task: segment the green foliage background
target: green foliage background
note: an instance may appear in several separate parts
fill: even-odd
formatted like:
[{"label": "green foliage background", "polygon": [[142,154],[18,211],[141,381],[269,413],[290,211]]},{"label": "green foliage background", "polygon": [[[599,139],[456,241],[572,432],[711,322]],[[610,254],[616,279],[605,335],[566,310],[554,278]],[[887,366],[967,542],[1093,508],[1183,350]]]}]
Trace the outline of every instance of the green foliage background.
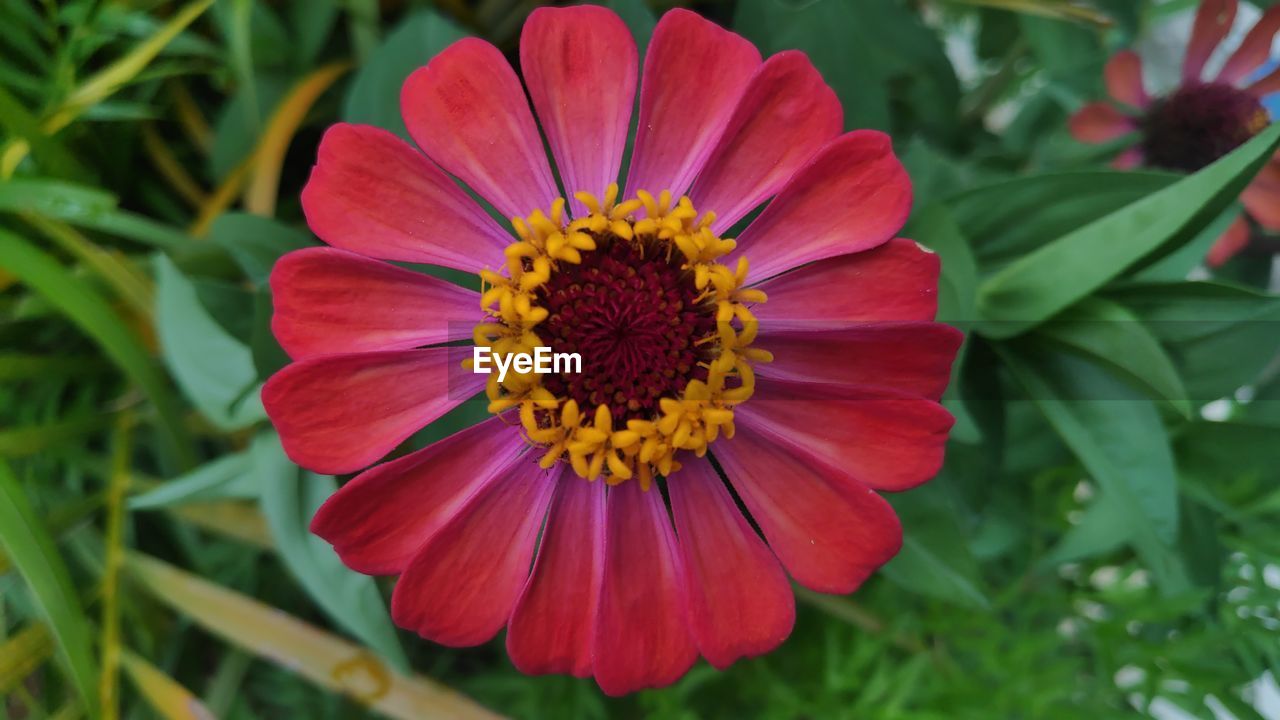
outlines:
[{"label": "green foliage background", "polygon": [[[1067,114],[1100,93],[1101,68],[1108,54],[1190,12],[1193,2],[1130,0],[744,0],[692,6],[771,51],[806,50],[844,102],[848,126],[889,129],[916,182],[916,208],[906,234],[944,258],[941,317],[969,335],[946,402],[958,419],[943,473],[927,486],[891,498],[907,529],[904,551],[852,598],[800,594],[797,629],[779,651],[719,673],[702,663],[672,688],[607,700],[590,681],[520,676],[507,661],[500,640],[470,651],[435,647],[393,629],[384,606],[389,584],[349,573],[305,525],[339,480],[301,472],[285,460],[257,399],[261,382],[286,361],[269,332],[268,270],[280,253],[312,243],[297,202],[323,128],[339,119],[403,130],[397,107],[403,77],[457,37],[483,35],[511,54],[532,1],[376,0],[0,0],[0,699],[0,717],[476,717],[488,711],[522,717],[1082,718],[1146,714],[1153,699],[1203,718],[1212,704],[1243,718],[1263,717],[1244,688],[1280,666],[1280,299],[1272,291],[1272,237],[1212,274],[1199,267],[1206,249],[1239,209],[1236,196],[1280,141],[1280,125],[1193,177],[1109,170],[1106,153],[1073,143],[1064,131]],[[644,45],[662,8],[637,0],[610,0]],[[411,440],[417,448],[481,417],[484,408],[465,406]],[[955,68],[945,43],[960,43],[972,62]]]}]

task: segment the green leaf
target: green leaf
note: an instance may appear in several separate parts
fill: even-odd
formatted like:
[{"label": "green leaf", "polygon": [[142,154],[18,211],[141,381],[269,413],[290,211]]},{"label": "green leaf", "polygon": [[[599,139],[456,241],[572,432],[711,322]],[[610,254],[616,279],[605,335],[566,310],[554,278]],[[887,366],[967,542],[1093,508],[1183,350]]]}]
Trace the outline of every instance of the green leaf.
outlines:
[{"label": "green leaf", "polygon": [[1129,286],[1112,291],[1109,296],[1133,309],[1155,336],[1165,344],[1185,384],[1188,397],[1195,401],[1208,401],[1234,394],[1240,387],[1256,382],[1280,355],[1280,298],[1245,288],[1209,282],[1184,282]]},{"label": "green leaf", "polygon": [[1100,364],[1111,368],[1153,397],[1166,400],[1185,416],[1190,417],[1192,409],[1181,379],[1172,361],[1155,337],[1130,310],[1114,302],[1095,297],[1086,299],[1063,312],[1036,330],[1037,335],[1083,355]]},{"label": "green leaf", "polygon": [[839,98],[844,109],[846,127],[889,129],[889,103],[884,74],[860,29],[863,19],[858,8],[851,3],[823,0],[801,5],[772,0],[743,0],[737,4],[733,28],[755,44],[765,56],[787,49],[804,51]]},{"label": "green leaf", "polygon": [[316,603],[338,624],[355,635],[397,669],[407,672],[408,662],[400,646],[384,603],[372,578],[346,568],[329,544],[308,531],[309,522],[320,506],[338,488],[333,477],[300,472],[285,455],[278,438],[274,433],[263,433],[256,438],[250,452],[255,476],[261,480],[261,504],[277,548],[286,566]]},{"label": "green leaf", "polygon": [[257,498],[259,483],[253,472],[249,453],[245,451],[220,457],[138,496],[131,498],[128,503],[129,508],[135,510],[150,510],[193,502],[222,499],[238,499]]},{"label": "green leaf", "polygon": [[1224,480],[1245,477],[1254,479],[1265,487],[1280,487],[1280,424],[1249,421],[1210,422],[1202,421],[1191,424],[1182,429],[1175,442],[1178,453],[1180,470],[1207,483],[1220,483]]},{"label": "green leaf", "polygon": [[165,256],[156,259],[157,277],[157,330],[164,360],[178,384],[205,417],[221,430],[233,430],[245,427],[265,418],[257,387],[257,374],[249,348],[235,339],[212,318],[201,304],[194,285]]},{"label": "green leaf", "polygon": [[191,240],[184,232],[156,222],[146,217],[119,210],[116,196],[101,189],[58,180],[38,178],[9,179],[0,184],[0,212],[29,212],[136,241],[151,246],[170,248],[187,244]]},{"label": "green leaf", "polygon": [[392,131],[409,140],[400,112],[400,93],[403,83],[413,71],[423,66],[439,52],[452,43],[468,34],[449,20],[429,9],[411,15],[392,31],[356,73],[347,92],[342,115],[347,122],[372,124]]},{"label": "green leaf", "polygon": [[915,214],[902,233],[906,237],[912,238],[940,256],[941,264],[937,320],[941,322],[968,322],[974,320],[974,307],[978,282],[978,270],[969,242],[946,207],[941,205],[932,205]]},{"label": "green leaf", "polygon": [[643,0],[605,0],[604,5],[618,14],[630,29],[638,46],[639,56],[643,58],[657,21],[653,12]]},{"label": "green leaf", "polygon": [[956,519],[958,512],[946,493],[946,488],[940,479],[908,492],[893,495],[889,498],[904,527],[903,547],[899,554],[882,568],[882,573],[893,582],[911,591],[968,607],[985,608],[990,605],[983,591],[977,565]]},{"label": "green leaf", "polygon": [[1173,549],[1178,527],[1178,498],[1175,468],[1165,429],[1153,402],[1135,398],[1132,390],[1091,362],[1052,350],[1029,340],[1000,347],[1011,373],[1102,490],[1125,509],[1130,529],[1129,541],[1147,565],[1166,594],[1176,594],[1189,588],[1186,571]]},{"label": "green leaf", "polygon": [[265,285],[277,259],[288,252],[316,244],[310,235],[273,219],[245,213],[234,212],[221,215],[212,225],[209,236],[211,240],[226,250],[255,285]]},{"label": "green leaf", "polygon": [[0,460],[0,543],[29,587],[36,606],[46,621],[55,640],[59,660],[91,718],[99,715],[95,665],[92,654],[88,620],[80,604],[67,569],[50,536],[33,512],[21,487],[7,464]]},{"label": "green leaf", "polygon": [[1102,492],[1084,512],[1079,522],[1071,527],[1048,554],[1037,563],[1042,568],[1049,569],[1061,564],[1099,556],[1112,551],[1130,541],[1133,534],[1130,521],[1129,510],[1123,502],[1118,500],[1109,493]]},{"label": "green leaf", "polygon": [[160,430],[179,465],[188,468],[194,461],[194,453],[177,406],[164,379],[154,366],[146,350],[104,298],[61,266],[55,259],[13,234],[0,230],[0,266],[11,272],[43,297],[97,342],[112,360],[147,396],[158,412]]},{"label": "green leaf", "polygon": [[295,42],[295,65],[301,68],[309,68],[315,65],[318,57],[333,29],[339,15],[339,2],[335,0],[292,0],[288,6],[288,12]]},{"label": "green leaf", "polygon": [[290,363],[291,359],[277,341],[271,327],[271,322],[273,311],[272,296],[268,290],[262,288],[254,295],[253,324],[250,340],[252,355],[259,379],[264,380]]},{"label": "green leaf", "polygon": [[1280,145],[1279,123],[1205,169],[1135,203],[1060,238],[1006,266],[985,283],[979,294],[979,313],[989,322],[982,330],[993,337],[1010,337],[1031,328],[1104,285],[1141,259],[1165,246],[1176,247],[1195,235],[1214,219],[1238,194]]},{"label": "green leaf", "polygon": [[1003,264],[1042,247],[1048,242],[1131,204],[1174,183],[1180,177],[1171,173],[1087,171],[1081,172],[1042,174],[991,183],[952,196],[948,202],[962,233],[972,241],[976,255],[985,267]]}]

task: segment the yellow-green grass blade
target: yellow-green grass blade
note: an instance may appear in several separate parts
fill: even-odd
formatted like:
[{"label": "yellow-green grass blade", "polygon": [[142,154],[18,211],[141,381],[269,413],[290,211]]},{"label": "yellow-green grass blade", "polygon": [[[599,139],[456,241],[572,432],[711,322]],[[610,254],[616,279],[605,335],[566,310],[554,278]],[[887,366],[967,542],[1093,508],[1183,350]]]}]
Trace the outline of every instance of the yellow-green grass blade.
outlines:
[{"label": "yellow-green grass blade", "polygon": [[407,720],[422,718],[458,719],[495,718],[494,714],[463,695],[425,677],[400,675],[363,647],[330,634],[260,602],[148,556],[133,554],[127,558],[126,567],[139,584],[160,600],[210,632],[254,654],[302,676],[321,687],[344,694],[389,717]]}]

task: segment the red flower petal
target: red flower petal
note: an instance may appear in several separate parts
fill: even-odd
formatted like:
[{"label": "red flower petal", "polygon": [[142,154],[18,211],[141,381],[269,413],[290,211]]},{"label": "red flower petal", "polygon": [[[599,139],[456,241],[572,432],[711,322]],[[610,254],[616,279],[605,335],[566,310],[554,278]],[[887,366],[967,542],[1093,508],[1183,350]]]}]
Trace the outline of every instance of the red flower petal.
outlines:
[{"label": "red flower petal", "polygon": [[845,134],[832,141],[796,173],[757,219],[739,236],[736,254],[749,256],[753,278],[765,278],[816,260],[869,249],[887,242],[904,224],[910,209],[912,195],[910,179],[894,154],[889,136],[876,131],[861,130]]},{"label": "red flower petal", "polygon": [[[598,6],[585,5],[565,8],[538,8],[527,19],[520,39],[520,59],[526,85],[568,194],[583,190],[602,197],[607,186],[617,180],[628,133],[637,77],[638,57],[635,43],[629,29],[614,12]],[[585,214],[584,205],[571,199],[575,215]]]},{"label": "red flower petal", "polygon": [[559,194],[544,152],[542,142],[519,80],[499,50],[481,39],[465,38],[449,46],[407,79],[401,93],[402,114],[411,136],[424,151],[445,170],[462,180],[506,217],[524,216],[539,208],[547,208]]},{"label": "red flower petal", "polygon": [[680,548],[689,603],[689,624],[699,649],[712,665],[722,670],[740,658],[757,656],[775,648],[791,633],[795,617],[794,597],[786,576],[775,557],[747,522],[714,469],[706,459],[691,459],[668,485]]},{"label": "red flower petal", "polygon": [[644,689],[668,685],[682,676],[697,658],[697,651],[686,623],[686,600],[676,541],[661,493],[655,489],[645,493],[634,480],[609,488],[606,511],[604,564],[600,599],[593,635],[593,670],[597,683],[606,694],[616,696]]},{"label": "red flower petal", "polygon": [[1200,81],[1205,64],[1213,53],[1227,36],[1232,28],[1238,8],[1238,0],[1203,0],[1198,8],[1182,69],[1183,83],[1196,83]]},{"label": "red flower petal", "polygon": [[774,379],[852,386],[873,390],[880,389],[938,400],[947,386],[956,352],[963,340],[963,333],[949,326],[930,322],[868,323],[818,330],[774,332],[768,325],[763,326],[756,345],[773,353],[774,361],[757,367],[758,376]]},{"label": "red flower petal", "polygon": [[270,277],[274,307],[271,330],[286,352],[295,359],[328,354],[411,348],[471,337],[471,322],[478,315],[479,294],[446,281],[334,248],[306,248],[286,254],[275,264]]},{"label": "red flower petal", "polygon": [[[937,307],[937,290],[940,267],[939,257],[910,240],[895,239],[871,250],[840,256],[817,262],[765,281],[755,287],[767,293],[768,302],[751,307],[763,330],[826,328],[834,324],[861,321],[929,321],[935,318]],[[821,302],[814,302],[815,292],[822,298]]]},{"label": "red flower petal", "polygon": [[1275,37],[1280,31],[1280,6],[1271,6],[1251,29],[1239,47],[1227,61],[1217,78],[1218,82],[1233,84],[1248,77],[1268,62]]},{"label": "red flower petal", "polygon": [[442,528],[425,542],[398,582],[393,593],[391,609],[394,622],[434,642],[451,647],[473,646],[490,640],[503,626],[528,575],[534,548],[558,474],[544,471],[526,457],[482,487]]},{"label": "red flower petal", "polygon": [[740,424],[734,438],[717,442],[712,452],[784,567],[798,583],[819,592],[852,593],[873,571],[897,554],[902,542],[901,525],[889,504],[866,487],[836,485],[825,480],[811,465],[745,424]]},{"label": "red flower petal", "polygon": [[309,226],[316,235],[330,245],[380,259],[433,264],[469,271],[503,262],[503,250],[511,239],[469,196],[428,159],[392,133],[375,127],[338,123],[327,130],[319,146],[317,162],[300,198]]},{"label": "red flower petal", "polygon": [[1150,104],[1150,99],[1144,87],[1142,61],[1137,54],[1128,49],[1117,53],[1110,58],[1104,69],[1104,75],[1108,93],[1116,101],[1138,108],[1145,108]]},{"label": "red flower petal", "polygon": [[482,390],[486,376],[462,371],[458,348],[444,348],[335,355],[306,359],[287,366],[268,380],[262,391],[263,404],[281,438],[286,453],[297,464],[320,473],[339,474],[356,471],[378,460],[410,435]]},{"label": "red flower petal", "polygon": [[678,197],[688,189],[709,156],[730,118],[752,74],[760,64],[760,53],[751,43],[687,10],[675,9],[666,13],[657,24],[646,55],[641,84],[638,124],[633,157],[626,185],[627,194],[643,189],[656,194],[667,188]]},{"label": "red flower petal", "polygon": [[933,477],[941,467],[947,435],[954,421],[950,413],[934,401],[916,397],[888,396],[883,392],[757,377],[756,391],[750,401],[734,409],[738,427],[746,426],[790,448],[806,467],[823,469],[829,476],[848,485],[861,484],[880,490],[895,491],[907,489]]},{"label": "red flower petal", "polygon": [[604,546],[605,483],[587,482],[575,476],[565,476],[558,482],[532,573],[512,611],[506,642],[508,654],[516,667],[525,674],[567,673],[579,678],[590,676],[592,668],[591,647],[593,625],[599,598]]},{"label": "red flower petal", "polygon": [[826,143],[840,133],[843,125],[843,113],[839,100],[804,54],[797,51],[786,51],[773,56],[757,69],[722,137],[693,186],[690,196],[697,208],[718,214],[713,229],[721,233],[778,191],[796,170]]},{"label": "red flower petal", "polygon": [[519,433],[509,428],[496,416],[399,459],[376,466],[346,483],[319,508],[311,523],[311,531],[331,543],[346,567],[368,575],[390,575],[402,573],[423,543],[456,514],[458,508],[495,475],[509,467],[526,446]]},{"label": "red flower petal", "polygon": [[1270,94],[1280,92],[1280,68],[1277,68],[1245,89],[1251,94],[1260,98]]},{"label": "red flower petal", "polygon": [[1250,239],[1250,227],[1244,216],[1239,216],[1215,242],[1207,254],[1206,263],[1211,267],[1218,267],[1224,264],[1246,247]]},{"label": "red flower petal", "polygon": [[1273,231],[1280,231],[1280,155],[1277,155],[1266,165],[1242,193],[1241,200],[1249,214],[1266,229]]},{"label": "red flower petal", "polygon": [[1084,106],[1069,118],[1068,127],[1071,134],[1077,141],[1089,144],[1097,144],[1109,142],[1136,130],[1137,126],[1134,119],[1124,114],[1108,102],[1094,102]]}]

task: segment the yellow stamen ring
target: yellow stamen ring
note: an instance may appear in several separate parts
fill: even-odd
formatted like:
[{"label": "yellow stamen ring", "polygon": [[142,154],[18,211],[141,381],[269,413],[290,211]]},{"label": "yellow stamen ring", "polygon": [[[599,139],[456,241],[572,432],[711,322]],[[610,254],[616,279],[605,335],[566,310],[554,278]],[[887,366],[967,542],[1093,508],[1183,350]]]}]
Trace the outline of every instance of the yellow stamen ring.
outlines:
[{"label": "yellow stamen ring", "polygon": [[678,266],[697,292],[696,302],[714,317],[714,330],[693,340],[704,358],[705,379],[689,378],[678,397],[660,397],[653,417],[628,419],[618,424],[607,401],[590,410],[571,397],[558,397],[543,386],[541,374],[510,371],[500,383],[492,372],[485,387],[491,413],[516,410],[527,441],[543,448],[539,463],[546,469],[564,460],[579,477],[616,484],[635,477],[647,491],[654,477],[670,475],[681,467],[675,455],[683,449],[702,457],[717,438],[734,436],[733,408],[751,397],[754,390],[753,364],[771,361],[771,353],[751,346],[757,335],[757,322],[749,306],[767,301],[764,292],[745,287],[749,265],[744,257],[731,269],[717,261],[735,248],[735,240],[719,237],[711,228],[715,213],[699,214],[687,196],[674,203],[669,190],[655,195],[640,189],[635,197],[618,203],[618,186],[611,183],[602,199],[583,191],[574,195],[588,210],[587,216],[568,221],[564,198],[558,198],[547,212],[535,210],[528,217],[511,219],[518,239],[506,248],[504,269],[482,271],[481,307],[488,319],[475,327],[473,340],[495,356],[532,353],[546,344],[537,329],[550,315],[538,296],[558,270],[583,263],[584,253],[596,252],[599,240],[630,243],[637,252],[661,252]]}]

